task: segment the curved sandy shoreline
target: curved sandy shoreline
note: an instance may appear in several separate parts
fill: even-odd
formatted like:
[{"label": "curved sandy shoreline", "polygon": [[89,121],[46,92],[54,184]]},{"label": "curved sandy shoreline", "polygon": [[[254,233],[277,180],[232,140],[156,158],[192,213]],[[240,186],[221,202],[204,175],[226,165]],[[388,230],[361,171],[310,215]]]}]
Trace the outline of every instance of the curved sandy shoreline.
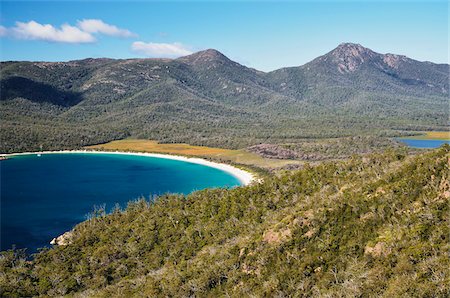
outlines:
[{"label": "curved sandy shoreline", "polygon": [[116,151],[104,151],[82,150],[64,150],[60,151],[51,151],[33,152],[29,152],[6,154],[0,154],[0,156],[4,156],[4,157],[21,155],[40,154],[52,154],[69,153],[73,153],[112,154],[131,155],[152,157],[176,160],[207,166],[221,170],[230,174],[235,177],[244,185],[248,185],[255,181],[255,176],[249,172],[227,164],[209,161],[201,158],[195,157],[188,157],[176,155],[153,153],[126,152]]}]

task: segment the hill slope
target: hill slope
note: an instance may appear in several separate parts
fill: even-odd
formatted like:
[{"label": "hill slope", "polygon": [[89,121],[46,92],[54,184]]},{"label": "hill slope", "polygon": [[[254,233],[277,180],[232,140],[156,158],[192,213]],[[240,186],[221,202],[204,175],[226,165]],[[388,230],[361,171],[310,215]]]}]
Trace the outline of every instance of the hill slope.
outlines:
[{"label": "hill slope", "polygon": [[186,196],[164,196],[151,203],[141,201],[130,203],[125,211],[116,210],[107,216],[100,210],[89,220],[76,226],[69,245],[42,251],[30,262],[25,261],[22,251],[2,251],[0,259],[0,296],[63,295],[70,294],[76,297],[147,296],[221,296],[376,297],[446,297],[450,294],[449,263],[449,201],[450,197],[449,170],[450,147],[446,146],[419,156],[407,156],[401,151],[394,151],[362,157],[356,156],[347,162],[330,162],[267,179],[263,183],[231,190],[206,190]]},{"label": "hill slope", "polygon": [[217,51],[211,49],[173,60],[167,59],[89,59],[65,62],[1,62],[0,98],[2,125],[0,136],[0,152],[46,149],[73,148],[128,137],[147,138],[167,142],[188,142],[193,144],[236,148],[261,143],[294,142],[302,138],[315,138],[357,135],[398,135],[411,130],[444,129],[448,118],[448,98],[449,66],[417,61],[401,56],[389,54],[382,55],[356,44],[342,44],[329,53],[299,67],[286,68],[267,73],[248,68],[232,61]]}]

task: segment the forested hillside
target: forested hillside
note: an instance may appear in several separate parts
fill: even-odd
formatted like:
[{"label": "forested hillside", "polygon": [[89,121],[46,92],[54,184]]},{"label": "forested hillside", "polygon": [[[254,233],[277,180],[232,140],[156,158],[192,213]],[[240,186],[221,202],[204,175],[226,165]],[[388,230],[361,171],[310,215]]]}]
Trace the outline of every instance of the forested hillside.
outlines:
[{"label": "forested hillside", "polygon": [[241,148],[262,143],[295,143],[302,139],[359,136],[397,136],[419,130],[445,130],[448,118],[449,65],[420,62],[401,56],[389,54],[382,55],[356,44],[342,44],[332,51],[302,66],[282,69],[267,73],[248,68],[230,60],[216,50],[207,50],[177,59],[89,59],[65,62],[1,62],[0,109],[1,116],[0,153],[31,150],[75,148],[128,137],[152,139],[164,142],[186,142],[191,144],[233,148]]},{"label": "forested hillside", "polygon": [[449,202],[450,196],[449,169],[450,147],[446,145],[439,149],[414,156],[407,155],[403,150],[392,150],[385,153],[354,157],[347,161],[325,162],[317,166],[307,166],[299,171],[287,172],[247,187],[241,187],[230,190],[219,189],[196,192],[187,196],[170,195],[157,198],[153,203],[143,200],[131,203],[125,210],[116,209],[109,215],[98,209],[90,219],[76,226],[67,245],[43,250],[28,262],[22,250],[1,252],[0,263],[0,295],[8,297],[42,296],[100,297],[217,296],[245,297],[249,296],[344,297],[446,297],[450,295],[449,262]]}]

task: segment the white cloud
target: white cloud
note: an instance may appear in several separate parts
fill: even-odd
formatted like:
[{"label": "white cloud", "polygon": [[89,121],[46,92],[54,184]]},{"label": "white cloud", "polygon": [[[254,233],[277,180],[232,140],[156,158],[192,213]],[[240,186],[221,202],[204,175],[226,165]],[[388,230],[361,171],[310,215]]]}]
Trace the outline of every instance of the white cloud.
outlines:
[{"label": "white cloud", "polygon": [[13,36],[20,39],[41,40],[56,42],[73,43],[90,43],[96,41],[95,37],[91,34],[83,31],[76,27],[67,24],[63,24],[60,29],[56,28],[49,24],[41,24],[34,21],[30,21],[26,23],[20,22],[16,22],[16,26],[10,29]]},{"label": "white cloud", "polygon": [[117,37],[136,37],[137,35],[128,30],[119,28],[113,25],[108,24],[99,19],[85,19],[78,22],[76,27],[68,24],[63,24],[59,29],[50,24],[41,24],[32,20],[28,22],[16,22],[15,27],[6,28],[0,25],[0,38],[7,35],[13,38],[32,40],[41,40],[53,42],[72,43],[91,43],[96,41],[95,35],[107,35]]},{"label": "white cloud", "polygon": [[7,34],[7,28],[4,28],[6,27],[0,25],[0,37],[8,35]]},{"label": "white cloud", "polygon": [[81,21],[78,21],[77,26],[84,31],[90,33],[99,33],[111,36],[122,37],[136,37],[137,35],[128,30],[119,28],[113,25],[108,24],[99,19],[85,19]]},{"label": "white cloud", "polygon": [[147,43],[140,41],[136,41],[138,42],[133,42],[131,46],[132,50],[143,55],[151,57],[170,57],[170,58],[183,56],[188,55],[193,53],[180,43]]}]

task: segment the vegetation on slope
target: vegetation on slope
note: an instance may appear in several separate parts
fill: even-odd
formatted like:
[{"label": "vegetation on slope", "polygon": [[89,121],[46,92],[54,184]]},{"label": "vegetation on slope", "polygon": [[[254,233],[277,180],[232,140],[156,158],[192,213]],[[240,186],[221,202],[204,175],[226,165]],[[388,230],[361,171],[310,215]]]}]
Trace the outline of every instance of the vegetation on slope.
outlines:
[{"label": "vegetation on slope", "polygon": [[130,137],[155,140],[167,143],[180,143],[236,149],[263,143],[280,144],[293,143],[306,138],[328,138],[369,135],[383,137],[406,135],[414,131],[445,130],[448,118],[449,65],[419,62],[402,56],[378,54],[359,45],[343,44],[332,51],[300,67],[285,68],[268,73],[259,72],[232,61],[215,50],[207,50],[174,60],[166,59],[89,59],[65,62],[2,62],[0,70],[0,114],[1,120],[0,149],[2,153],[23,151],[76,148]]},{"label": "vegetation on slope", "polygon": [[315,161],[331,159],[340,159],[347,158],[355,154],[364,154],[383,151],[389,148],[396,148],[404,146],[404,145],[389,138],[376,137],[372,136],[353,136],[348,137],[325,139],[303,139],[293,143],[272,145],[274,144],[261,144],[250,147],[249,150],[262,156],[270,158],[295,159],[311,161]]},{"label": "vegetation on slope", "polygon": [[114,210],[109,216],[99,209],[92,217],[75,228],[71,244],[43,250],[30,261],[26,261],[23,251],[7,251],[0,254],[0,296],[69,295],[77,297],[144,296],[258,296],[339,297],[350,296],[379,297],[448,297],[450,293],[449,260],[449,202],[450,196],[449,173],[450,146],[446,145],[439,149],[415,156],[408,156],[402,149],[364,156],[354,156],[348,161],[330,162],[269,178],[260,184],[228,190],[221,189],[200,191],[187,196],[166,195],[151,202],[143,200],[130,203],[125,210]]}]

